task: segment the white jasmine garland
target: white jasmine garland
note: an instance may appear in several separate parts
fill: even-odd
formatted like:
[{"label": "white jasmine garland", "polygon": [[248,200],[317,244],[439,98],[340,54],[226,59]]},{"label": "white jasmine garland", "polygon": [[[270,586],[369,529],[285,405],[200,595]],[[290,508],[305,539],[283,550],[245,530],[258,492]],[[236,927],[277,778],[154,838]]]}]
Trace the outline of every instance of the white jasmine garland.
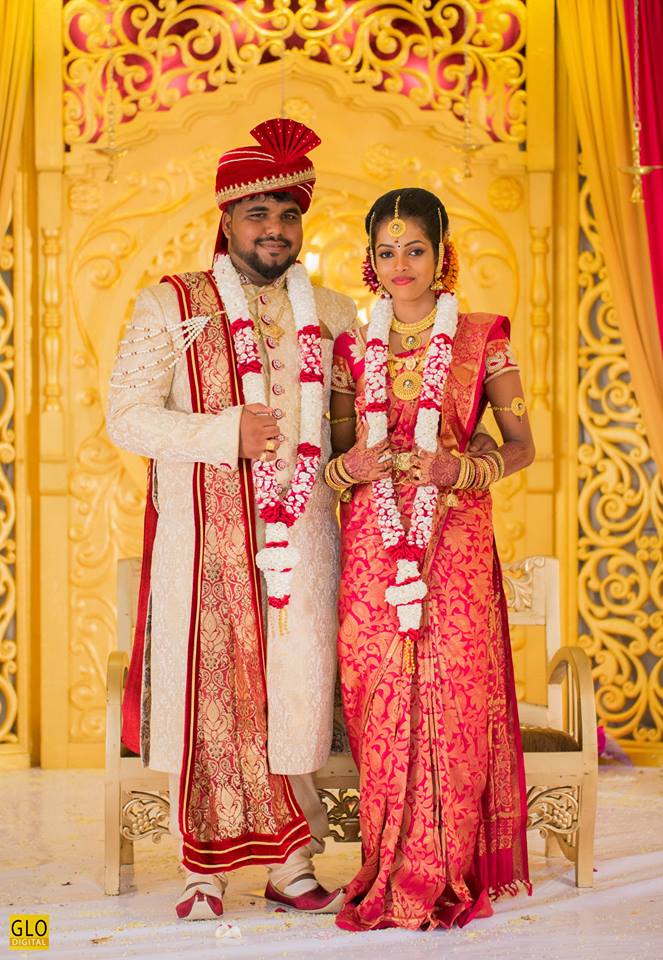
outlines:
[{"label": "white jasmine garland", "polygon": [[[451,361],[453,339],[456,333],[458,309],[454,294],[443,294],[439,297],[423,374],[423,381],[414,433],[415,445],[433,454],[437,448],[442,396]],[[393,319],[393,301],[387,297],[379,300],[374,307],[368,331],[364,373],[369,447],[376,446],[387,438],[387,364],[389,336]],[[374,481],[373,488],[380,531],[384,546],[389,550],[410,545],[422,554],[430,541],[438,491],[434,485],[418,487],[414,498],[409,533],[406,538],[392,479]],[[413,635],[419,630],[427,587],[421,577],[420,561],[399,557],[394,584],[386,589],[387,602],[396,607],[400,633]]]},{"label": "white jasmine garland", "polygon": [[[265,545],[256,556],[256,563],[265,576],[269,603],[272,607],[285,608],[289,602],[294,569],[301,560],[299,552],[290,544],[289,529],[307,507],[320,465],[323,391],[323,374],[319,324],[312,285],[303,264],[294,264],[286,272],[286,288],[292,306],[298,341],[300,380],[300,433],[294,472],[289,489],[282,493],[277,480],[275,463],[253,461],[253,478],[258,513],[265,521]],[[216,254],[212,273],[229,321],[245,402],[268,406],[261,359],[254,325],[238,273],[227,254]]]}]

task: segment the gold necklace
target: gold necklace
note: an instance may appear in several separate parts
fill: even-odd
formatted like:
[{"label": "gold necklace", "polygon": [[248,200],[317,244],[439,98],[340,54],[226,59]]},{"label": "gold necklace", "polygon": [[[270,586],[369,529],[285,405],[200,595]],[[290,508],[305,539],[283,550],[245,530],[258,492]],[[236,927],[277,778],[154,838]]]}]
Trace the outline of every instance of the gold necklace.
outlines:
[{"label": "gold necklace", "polygon": [[437,305],[422,320],[415,323],[404,323],[400,321],[394,316],[391,326],[392,330],[401,335],[401,339],[403,350],[416,350],[422,346],[422,340],[420,334],[432,327],[435,321]]},{"label": "gold necklace", "polygon": [[412,356],[404,358],[389,356],[387,362],[389,374],[392,380],[392,390],[395,396],[402,400],[409,402],[414,400],[419,396],[423,383],[423,372],[427,351],[425,350],[419,358]]}]

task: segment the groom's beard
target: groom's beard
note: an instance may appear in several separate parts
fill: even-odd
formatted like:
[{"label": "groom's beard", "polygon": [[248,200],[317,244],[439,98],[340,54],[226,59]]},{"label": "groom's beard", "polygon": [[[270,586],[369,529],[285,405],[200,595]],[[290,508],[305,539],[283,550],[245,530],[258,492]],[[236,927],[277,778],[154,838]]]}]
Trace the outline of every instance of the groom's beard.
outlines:
[{"label": "groom's beard", "polygon": [[[234,244],[231,253],[233,259],[237,260],[240,270],[243,263],[268,282],[274,280],[283,274],[296,261],[299,251],[294,251],[292,243],[281,236],[262,239],[249,248],[242,248]],[[281,249],[279,253],[268,253],[262,248],[271,243],[280,245]]]}]

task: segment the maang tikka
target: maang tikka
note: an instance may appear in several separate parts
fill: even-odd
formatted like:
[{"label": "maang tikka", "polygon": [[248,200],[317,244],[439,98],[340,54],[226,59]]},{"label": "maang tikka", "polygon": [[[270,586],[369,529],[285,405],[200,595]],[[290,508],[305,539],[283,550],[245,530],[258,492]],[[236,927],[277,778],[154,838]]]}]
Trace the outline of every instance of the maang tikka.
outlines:
[{"label": "maang tikka", "polygon": [[399,211],[400,195],[398,195],[395,202],[393,217],[386,228],[390,236],[395,239],[400,238],[406,231],[406,224],[399,216]]}]

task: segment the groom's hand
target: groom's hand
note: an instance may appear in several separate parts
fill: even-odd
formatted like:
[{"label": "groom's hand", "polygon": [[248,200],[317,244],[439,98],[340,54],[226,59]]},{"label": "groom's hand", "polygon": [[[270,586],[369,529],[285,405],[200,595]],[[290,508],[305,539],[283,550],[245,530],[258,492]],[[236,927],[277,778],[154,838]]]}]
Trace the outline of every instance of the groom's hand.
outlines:
[{"label": "groom's hand", "polygon": [[263,459],[267,461],[272,461],[276,459],[276,453],[281,441],[278,423],[271,409],[261,404],[248,404],[243,407],[240,422],[239,453],[240,458],[258,459],[265,454],[267,442],[271,440],[274,447],[273,452],[267,452]]}]

